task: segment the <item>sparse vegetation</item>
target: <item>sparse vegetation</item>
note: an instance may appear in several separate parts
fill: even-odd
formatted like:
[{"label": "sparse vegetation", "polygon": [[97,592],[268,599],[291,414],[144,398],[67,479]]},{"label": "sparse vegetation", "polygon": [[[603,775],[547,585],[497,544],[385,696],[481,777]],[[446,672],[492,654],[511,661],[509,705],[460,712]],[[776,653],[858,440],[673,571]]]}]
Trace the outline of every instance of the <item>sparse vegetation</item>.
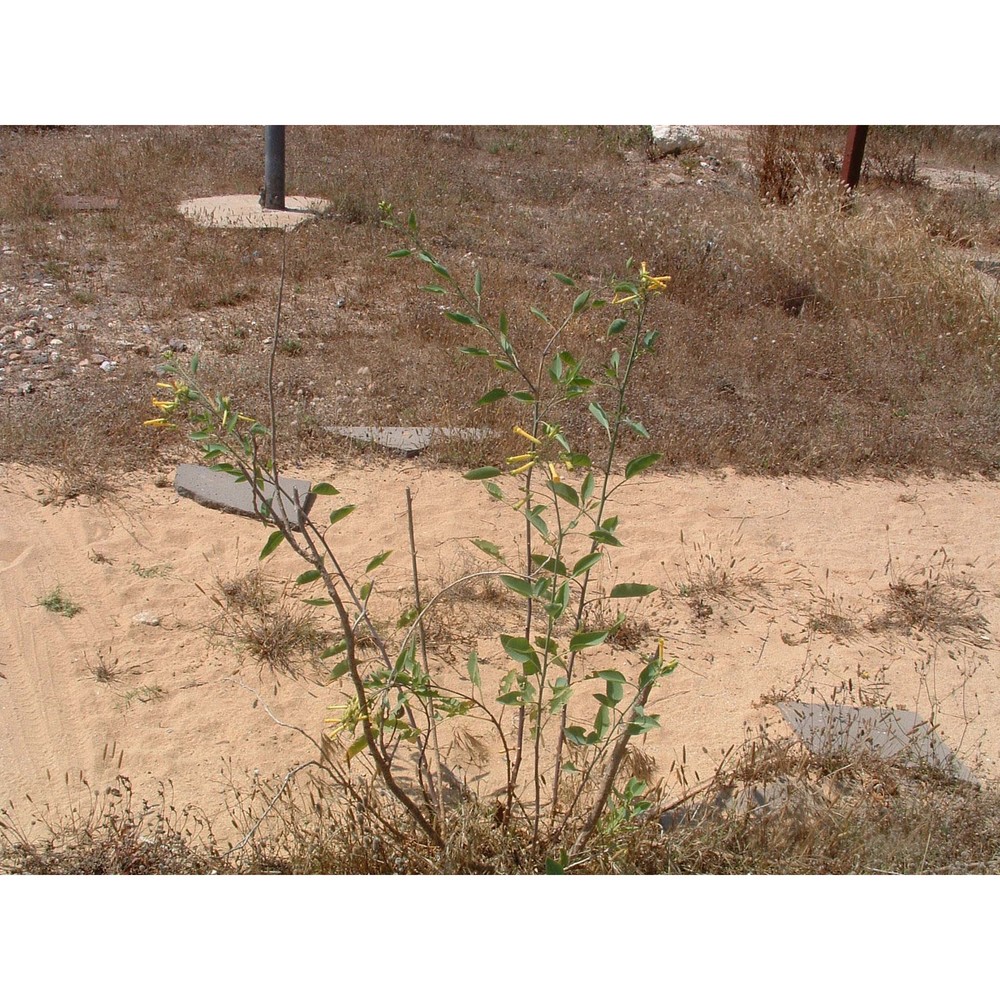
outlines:
[{"label": "sparse vegetation", "polygon": [[57,587],[38,599],[38,605],[50,611],[70,618],[80,613],[83,609],[81,605],[67,597],[63,594],[61,588]]},{"label": "sparse vegetation", "polygon": [[210,628],[214,634],[230,641],[261,665],[279,673],[296,674],[310,664],[315,666],[329,637],[320,627],[313,609],[303,605],[284,589],[275,587],[255,568],[243,574],[217,581],[217,594],[212,598],[222,611]]},{"label": "sparse vegetation", "polygon": [[[291,170],[293,183],[331,201],[334,209],[288,240],[291,295],[270,345],[257,323],[272,301],[283,253],[275,234],[195,230],[169,210],[170,200],[224,186],[257,189],[259,136],[247,129],[104,129],[9,133],[0,165],[0,234],[13,251],[0,259],[0,283],[43,274],[64,330],[54,375],[23,388],[0,378],[0,458],[50,469],[44,502],[109,495],[121,471],[192,451],[175,436],[137,435],[153,383],[195,350],[241,407],[284,429],[285,460],[349,449],[321,431],[334,423],[474,424],[494,436],[436,446],[431,455],[444,463],[506,471],[510,429],[526,413],[502,340],[489,405],[474,408],[467,392],[476,355],[456,355],[466,333],[506,303],[524,355],[546,356],[549,327],[529,328],[529,305],[552,316],[562,300],[557,267],[595,288],[620,283],[621,249],[673,276],[671,297],[650,298],[647,322],[663,329],[670,348],[648,357],[629,401],[649,439],[617,444],[587,407],[544,420],[536,407],[524,448],[542,468],[560,434],[595,465],[657,454],[663,466],[836,476],[914,471],[995,476],[1000,464],[995,281],[969,261],[1000,254],[995,185],[971,183],[944,192],[921,180],[924,160],[996,171],[1000,150],[997,130],[873,127],[863,181],[847,212],[835,177],[844,134],[840,129],[768,127],[729,144],[709,168],[698,157],[651,162],[640,128],[443,130],[434,128],[302,129]],[[128,790],[63,827],[53,819],[47,844],[35,847],[5,809],[0,815],[10,871],[783,871],[997,871],[1000,807],[994,792],[866,759],[827,759],[761,736],[718,775],[666,838],[653,818],[662,804],[653,764],[625,742],[613,781],[580,849],[563,854],[559,840],[540,835],[541,785],[551,789],[556,817],[561,766],[538,780],[542,719],[565,703],[532,687],[533,667],[584,635],[664,666],[652,625],[596,604],[568,630],[514,632],[504,650],[515,665],[500,701],[528,721],[517,746],[535,759],[535,789],[496,805],[472,795],[433,759],[436,721],[452,747],[482,767],[483,740],[463,716],[488,706],[469,660],[470,697],[430,684],[414,626],[444,651],[461,633],[464,608],[500,623],[520,597],[551,623],[561,556],[558,548],[513,575],[522,589],[478,569],[423,616],[394,627],[368,613],[372,582],[361,583],[346,637],[327,635],[293,594],[252,573],[219,581],[217,630],[270,670],[294,673],[336,648],[351,673],[352,643],[369,659],[384,657],[386,638],[411,640],[387,666],[374,702],[399,714],[340,711],[338,735],[355,737],[377,715],[383,731],[348,744],[348,754],[419,746],[409,800],[428,824],[419,831],[403,798],[386,801],[383,781],[343,770],[336,738],[324,737],[306,807],[292,781],[259,784],[234,807],[249,838],[238,851],[224,851],[154,805],[133,809]],[[928,566],[891,572],[884,610],[869,627],[976,645],[989,641],[974,582],[937,552]],[[414,247],[431,266],[466,259],[478,286],[450,316],[399,276],[381,225],[388,202],[417,206],[431,241]],[[763,594],[762,571],[739,558],[738,535],[724,553],[696,542],[677,589],[699,619]],[[845,638],[855,632],[856,614],[826,590],[809,610],[809,630]],[[760,811],[713,806],[763,782],[782,785],[781,806]],[[609,353],[609,336],[565,327],[556,357]],[[75,214],[59,199],[67,191],[114,196],[114,210]],[[152,683],[121,694],[123,710],[167,695]],[[592,749],[610,728],[599,718],[569,729]],[[55,589],[38,604],[69,618],[82,609]],[[91,669],[96,682],[115,684],[118,663],[108,656]],[[568,787],[587,747],[565,749]],[[274,367],[270,398],[259,379],[264,348]],[[133,326],[105,332],[106,318],[137,315]],[[130,564],[140,578],[162,576],[170,567]],[[602,696],[624,705],[615,676]],[[92,358],[115,354],[106,371]],[[524,593],[545,578],[550,590]],[[551,504],[573,503],[556,489]]]}]

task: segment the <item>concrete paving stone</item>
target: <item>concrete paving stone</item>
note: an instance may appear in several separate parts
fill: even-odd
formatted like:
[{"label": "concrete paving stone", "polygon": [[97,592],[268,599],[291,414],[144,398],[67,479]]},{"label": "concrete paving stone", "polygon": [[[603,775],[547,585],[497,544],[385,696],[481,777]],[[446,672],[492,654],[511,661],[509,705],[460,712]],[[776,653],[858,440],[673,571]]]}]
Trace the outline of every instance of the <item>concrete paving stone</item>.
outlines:
[{"label": "concrete paving stone", "polygon": [[286,211],[264,209],[261,205],[259,194],[251,195],[233,195],[199,198],[185,201],[178,205],[178,210],[198,225],[211,228],[292,229],[322,214],[329,208],[329,203],[323,199],[297,196],[285,197]]},{"label": "concrete paving stone", "polygon": [[[259,518],[251,485],[247,482],[238,483],[230,474],[191,464],[178,465],[174,483],[175,491],[181,496],[194,500],[204,506],[231,514]],[[265,501],[272,504],[272,520],[290,523],[293,530],[299,530],[315,499],[310,481],[279,476],[278,484],[283,498],[275,499],[275,485],[265,483],[262,493]],[[282,509],[290,516],[282,517]]]},{"label": "concrete paving stone", "polygon": [[491,435],[491,431],[474,428],[450,428],[393,426],[389,427],[363,426],[336,426],[327,428],[331,432],[363,444],[375,444],[388,450],[407,456],[418,454],[429,446],[434,438],[472,440],[483,440]]},{"label": "concrete paving stone", "polygon": [[962,780],[975,781],[974,775],[936,735],[928,723],[912,712],[885,708],[782,702],[777,705],[785,720],[802,741],[815,753],[872,753],[884,759],[919,765],[927,764],[945,771]]}]

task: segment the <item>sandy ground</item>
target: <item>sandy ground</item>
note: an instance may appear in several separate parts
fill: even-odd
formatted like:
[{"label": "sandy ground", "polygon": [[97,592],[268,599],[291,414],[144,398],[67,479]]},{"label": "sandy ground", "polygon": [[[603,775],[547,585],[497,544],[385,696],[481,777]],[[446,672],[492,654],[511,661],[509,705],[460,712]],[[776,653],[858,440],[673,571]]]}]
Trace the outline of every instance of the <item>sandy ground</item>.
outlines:
[{"label": "sandy ground", "polygon": [[[843,702],[876,697],[935,719],[941,736],[978,775],[1000,774],[1000,656],[992,639],[1000,622],[998,483],[925,479],[841,483],[718,475],[651,475],[617,495],[625,549],[598,577],[603,588],[633,578],[662,588],[630,610],[646,633],[638,652],[651,651],[659,635],[680,664],[650,701],[663,726],[643,743],[671,791],[710,774],[727,749],[761,725],[783,726],[765,696],[789,691],[806,701],[830,696],[843,684]],[[274,676],[209,627],[218,617],[218,582],[252,570],[268,531],[254,522],[202,508],[147,477],[110,501],[45,504],[46,480],[38,471],[5,466],[0,472],[0,798],[23,816],[46,802],[57,812],[120,774],[128,775],[139,797],[153,798],[164,782],[175,805],[199,806],[223,834],[230,829],[225,793],[259,775],[283,774],[316,752],[302,735],[273,721],[280,718],[318,737],[341,697],[313,671],[297,678]],[[345,564],[359,567],[384,548],[395,551],[378,576],[387,621],[405,604],[408,576],[405,487],[413,491],[417,546],[426,587],[476,567],[482,556],[467,540],[484,536],[512,549],[520,527],[516,516],[489,502],[481,485],[420,463],[373,460],[287,472],[335,482],[343,495],[318,500],[314,517],[333,504],[356,503],[360,509],[340,526],[337,545]],[[442,605],[434,662],[458,679],[470,644],[477,643],[488,685],[506,666],[497,639],[504,613],[482,601]],[[890,608],[890,585],[909,582],[953,619],[914,629],[891,623],[873,627]],[[498,760],[470,763],[460,733],[450,732],[445,741],[451,764],[484,791],[497,775]],[[267,577],[284,582],[302,571],[293,554],[281,549],[264,565]],[[83,609],[71,618],[52,612],[38,602],[56,588]],[[628,672],[637,654],[609,648],[588,662],[595,668],[611,663]],[[731,588],[718,587],[723,569]],[[143,612],[160,624],[136,621]]]}]

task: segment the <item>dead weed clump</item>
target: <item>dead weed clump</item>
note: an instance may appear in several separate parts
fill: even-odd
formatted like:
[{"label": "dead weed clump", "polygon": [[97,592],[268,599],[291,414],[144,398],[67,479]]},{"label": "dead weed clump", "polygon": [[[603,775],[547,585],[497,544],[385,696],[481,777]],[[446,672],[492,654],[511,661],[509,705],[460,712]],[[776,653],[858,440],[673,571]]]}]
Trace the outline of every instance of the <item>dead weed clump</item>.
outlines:
[{"label": "dead weed clump", "polygon": [[329,635],[318,626],[316,617],[311,608],[289,594],[286,588],[278,588],[255,569],[242,575],[216,580],[216,593],[209,595],[221,610],[209,629],[217,636],[229,640],[258,663],[274,672],[295,675],[314,662],[327,643]]},{"label": "dead weed clump", "polygon": [[893,629],[908,633],[912,631],[928,634],[939,640],[961,642],[976,646],[989,644],[988,622],[978,609],[979,595],[976,585],[964,571],[957,571],[944,549],[937,549],[927,563],[917,563],[907,572],[899,574],[891,559],[885,568],[891,579],[886,596],[886,609],[871,620],[868,627],[873,631]]}]

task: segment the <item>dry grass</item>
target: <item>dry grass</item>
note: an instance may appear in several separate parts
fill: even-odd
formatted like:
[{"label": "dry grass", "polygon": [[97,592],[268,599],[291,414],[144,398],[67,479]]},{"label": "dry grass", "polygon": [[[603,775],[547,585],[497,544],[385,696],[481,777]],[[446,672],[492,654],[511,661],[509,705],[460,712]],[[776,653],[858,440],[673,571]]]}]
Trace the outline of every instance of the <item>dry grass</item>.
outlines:
[{"label": "dry grass", "polygon": [[259,664],[275,672],[296,675],[315,662],[318,655],[327,644],[328,634],[319,627],[314,611],[289,593],[266,580],[258,569],[241,575],[217,580],[217,593],[211,597],[222,611],[211,625],[212,634],[234,643],[237,648],[248,654]]},{"label": "dry grass", "polygon": [[[533,874],[563,868],[570,874],[743,874],[1000,873],[1000,795],[994,787],[978,787],[930,769],[898,766],[872,757],[810,754],[797,744],[760,734],[747,742],[705,786],[679,803],[656,802],[643,821],[606,823],[583,855],[568,861],[558,843],[532,849],[530,830],[499,825],[493,809],[458,799],[448,825],[453,834],[445,852],[433,850],[367,779],[326,772],[321,762],[305,770],[299,782],[255,776],[228,796],[235,834],[227,848],[215,842],[199,815],[175,809],[165,792],[158,803],[133,804],[128,780],[120,776],[102,793],[91,792],[65,816],[35,812],[26,823],[12,806],[0,809],[0,871],[42,874],[238,873],[321,874]],[[629,762],[633,775],[649,763],[641,759]],[[671,807],[664,825],[657,821],[666,805]]]},{"label": "dry grass", "polygon": [[979,597],[976,585],[966,570],[958,571],[944,550],[936,550],[926,564],[917,564],[901,575],[891,561],[887,567],[891,580],[886,596],[887,608],[868,623],[871,630],[893,629],[923,633],[943,641],[958,641],[980,647],[990,641],[987,621],[978,609]]},{"label": "dry grass", "polygon": [[[900,162],[995,169],[997,138],[991,130],[873,128],[869,138],[870,175],[847,214],[828,168],[843,148],[842,128],[768,132],[770,166],[752,129],[747,141],[719,140],[712,150],[721,165],[647,159],[642,128],[292,128],[288,142],[289,191],[329,198],[335,210],[289,238],[289,284],[277,370],[278,413],[290,459],[349,449],[323,429],[337,423],[465,425],[504,431],[514,415],[503,407],[475,412],[469,387],[489,377],[473,360],[454,354],[464,336],[418,288],[426,277],[384,255],[396,242],[374,222],[379,200],[416,213],[440,257],[465,281],[482,270],[487,310],[507,309],[526,350],[543,335],[527,307],[555,311],[569,305],[550,272],[557,269],[598,284],[610,281],[630,255],[674,276],[670,296],[656,303],[653,320],[665,333],[660,352],[647,363],[631,404],[651,431],[652,444],[674,468],[732,466],[743,472],[843,475],[907,470],[994,473],[1000,466],[1000,417],[994,376],[998,323],[978,274],[953,251],[964,245],[985,259],[1000,248],[993,191],[943,192],[899,182]],[[0,413],[0,460],[17,454],[68,472],[58,494],[102,489],[115,470],[149,463],[160,453],[187,454],[180,437],[142,432],[160,346],[174,339],[202,352],[204,375],[230,392],[245,412],[267,412],[260,379],[277,282],[281,237],[273,232],[206,230],[189,225],[171,207],[185,197],[257,189],[261,167],[260,132],[247,128],[114,128],[4,131],[0,151],[0,233],[13,252],[0,258],[0,282],[18,288],[27,276],[47,280],[46,302],[69,358],[76,352],[111,352],[120,366],[106,377],[94,371],[8,399]],[[498,441],[439,448],[436,460],[478,464],[498,459]],[[64,192],[117,198],[114,211],[70,212],[53,199]],[[93,450],[90,440],[106,444],[96,468],[105,483],[87,482],[74,455]],[[567,429],[582,446],[602,447],[590,421],[567,418]],[[758,197],[765,170],[777,171],[787,205]],[[592,353],[601,323],[569,334],[566,347]],[[148,344],[148,356],[117,347],[118,340]]]}]

